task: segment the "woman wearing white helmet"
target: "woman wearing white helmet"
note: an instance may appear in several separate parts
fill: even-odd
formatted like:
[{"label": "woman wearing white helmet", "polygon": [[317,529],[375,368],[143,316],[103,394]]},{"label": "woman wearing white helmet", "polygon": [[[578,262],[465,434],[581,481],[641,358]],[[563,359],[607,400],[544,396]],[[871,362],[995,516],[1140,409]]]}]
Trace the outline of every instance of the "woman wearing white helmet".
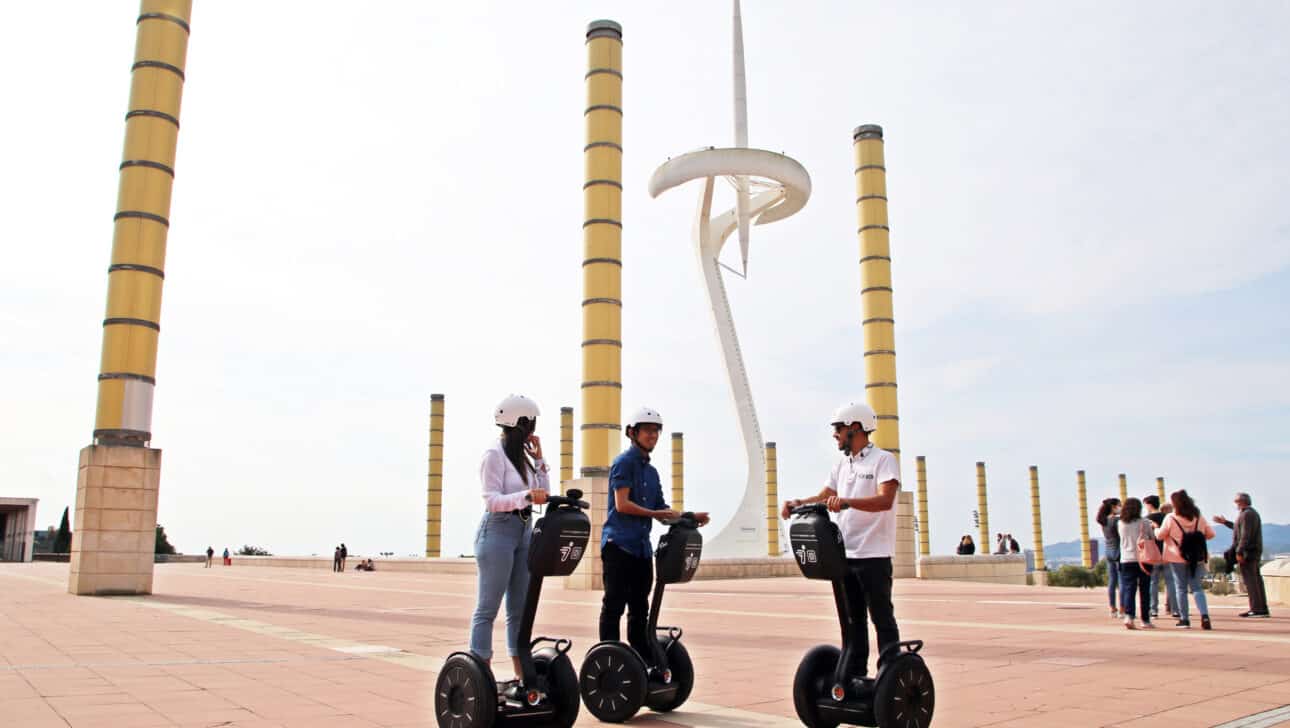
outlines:
[{"label": "woman wearing white helmet", "polygon": [[504,595],[506,599],[507,645],[517,675],[522,674],[519,658],[518,636],[529,579],[527,564],[530,539],[532,505],[545,503],[549,488],[548,467],[543,458],[540,440],[534,432],[539,410],[533,401],[521,395],[511,395],[498,404],[494,411],[495,422],[503,430],[498,440],[483,453],[480,472],[485,511],[475,538],[475,553],[478,572],[478,597],[470,635],[470,651],[487,663],[491,662],[493,623]]},{"label": "woman wearing white helmet", "polygon": [[[784,502],[781,514],[786,520],[794,507],[808,503],[825,502],[830,511],[839,512],[838,523],[846,551],[848,570],[844,585],[853,604],[865,605],[875,627],[880,655],[885,648],[900,641],[892,601],[892,559],[896,530],[894,504],[899,488],[899,466],[894,455],[873,445],[868,436],[877,429],[877,416],[868,404],[852,402],[836,410],[832,419],[833,437],[843,455],[833,468],[822,490],[816,496]],[[869,644],[865,607],[847,627],[849,644],[855,645],[856,674],[866,674]]]},{"label": "woman wearing white helmet", "polygon": [[[599,626],[600,640],[605,641],[620,641],[620,622],[625,608],[628,612],[628,643],[642,655],[651,655],[650,636],[646,634],[648,619],[648,601],[653,583],[653,565],[650,532],[653,519],[675,518],[680,514],[670,508],[664,498],[659,474],[650,461],[650,455],[658,441],[663,422],[659,413],[651,408],[640,408],[626,420],[624,432],[633,445],[615,458],[609,473],[608,515],[602,532],[601,553],[603,563],[604,591]],[[708,513],[694,513],[701,526],[708,522]]]}]

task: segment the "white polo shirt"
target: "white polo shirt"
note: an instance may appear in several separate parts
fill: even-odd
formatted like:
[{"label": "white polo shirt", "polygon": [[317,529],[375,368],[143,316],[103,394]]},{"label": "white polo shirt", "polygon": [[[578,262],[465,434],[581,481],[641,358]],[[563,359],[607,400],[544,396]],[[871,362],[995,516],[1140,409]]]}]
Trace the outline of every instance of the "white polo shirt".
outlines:
[{"label": "white polo shirt", "polygon": [[[878,484],[892,480],[899,481],[899,465],[894,455],[870,444],[853,456],[843,455],[833,469],[825,485],[843,498],[860,498],[878,495]],[[846,558],[872,558],[893,557],[896,529],[895,501],[887,511],[873,512],[850,509],[840,512],[837,520],[846,549]]]}]

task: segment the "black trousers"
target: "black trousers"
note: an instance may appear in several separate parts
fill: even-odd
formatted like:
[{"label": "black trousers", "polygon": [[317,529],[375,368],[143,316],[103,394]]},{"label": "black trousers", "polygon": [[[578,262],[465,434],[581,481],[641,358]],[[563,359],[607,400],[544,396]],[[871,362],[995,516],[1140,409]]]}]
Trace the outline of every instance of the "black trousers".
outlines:
[{"label": "black trousers", "polygon": [[891,558],[869,558],[855,559],[847,558],[849,572],[843,584],[849,601],[853,608],[850,623],[844,626],[848,644],[852,645],[853,665],[849,666],[848,672],[852,674],[867,674],[869,650],[867,617],[872,619],[877,637],[879,652],[900,640],[892,602],[893,571]]},{"label": "black trousers", "polygon": [[1250,611],[1260,613],[1268,613],[1265,586],[1260,571],[1261,552],[1250,552],[1239,566],[1241,574],[1249,599]]},{"label": "black trousers", "polygon": [[611,543],[606,543],[602,551],[604,590],[599,626],[599,636],[602,641],[620,641],[620,621],[626,607],[628,614],[627,641],[644,658],[649,662],[652,650],[647,632],[648,620],[649,598],[653,584],[653,563],[651,558],[639,558]]}]

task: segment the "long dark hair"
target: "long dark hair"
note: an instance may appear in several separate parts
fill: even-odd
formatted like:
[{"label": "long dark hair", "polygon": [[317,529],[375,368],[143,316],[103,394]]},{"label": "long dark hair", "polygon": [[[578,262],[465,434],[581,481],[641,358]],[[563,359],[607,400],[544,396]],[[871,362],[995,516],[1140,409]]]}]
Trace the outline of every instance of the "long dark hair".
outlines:
[{"label": "long dark hair", "polygon": [[525,417],[520,417],[514,427],[502,427],[503,433],[502,437],[504,453],[520,475],[525,484],[529,484],[529,473],[535,470],[524,451],[524,445],[528,437],[535,429],[536,422]]},{"label": "long dark hair", "polygon": [[1125,523],[1133,523],[1141,518],[1142,508],[1142,501],[1134,497],[1130,497],[1125,501],[1121,510],[1120,517],[1121,521]]},{"label": "long dark hair", "polygon": [[1115,506],[1121,504],[1118,498],[1111,497],[1103,500],[1096,517],[1096,522],[1103,526],[1107,525],[1109,515]]},{"label": "long dark hair", "polygon": [[1201,514],[1193,499],[1189,495],[1184,488],[1175,492],[1170,495],[1170,499],[1173,506],[1175,515],[1189,520],[1198,518]]}]

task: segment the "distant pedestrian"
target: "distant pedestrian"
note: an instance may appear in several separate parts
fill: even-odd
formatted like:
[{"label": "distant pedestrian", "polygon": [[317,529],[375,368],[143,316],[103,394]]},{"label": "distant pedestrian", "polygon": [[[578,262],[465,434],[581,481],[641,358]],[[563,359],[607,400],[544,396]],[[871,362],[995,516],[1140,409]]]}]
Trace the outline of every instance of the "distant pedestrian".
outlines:
[{"label": "distant pedestrian", "polygon": [[[1136,606],[1140,608],[1142,628],[1153,629],[1154,625],[1151,621],[1149,587],[1153,568],[1139,552],[1139,541],[1154,540],[1152,523],[1142,517],[1142,501],[1131,497],[1124,502],[1117,524],[1120,554],[1120,601],[1126,629],[1135,629]],[[1135,593],[1139,603],[1135,606]]]},{"label": "distant pedestrian", "polygon": [[340,546],[340,571],[344,572],[345,568],[345,562],[347,558],[348,554],[348,550],[346,545],[342,542]]},{"label": "distant pedestrian", "polygon": [[206,555],[205,568],[211,568],[214,552],[213,546],[208,546],[208,548],[206,551]]},{"label": "distant pedestrian", "polygon": [[340,547],[336,546],[334,550],[333,563],[333,572],[340,572],[341,554]]},{"label": "distant pedestrian", "polygon": [[231,566],[231,555],[228,547],[225,547],[223,551],[223,566]]},{"label": "distant pedestrian", "polygon": [[1188,593],[1189,586],[1202,619],[1201,628],[1207,630],[1212,628],[1208,613],[1207,602],[1202,582],[1208,562],[1208,550],[1205,542],[1215,536],[1214,531],[1185,490],[1180,490],[1170,494],[1174,512],[1165,516],[1162,525],[1154,532],[1165,544],[1164,557],[1173,573],[1175,599],[1180,616],[1176,626],[1186,629],[1190,629]]},{"label": "distant pedestrian", "polygon": [[1011,534],[1007,534],[1007,538],[1009,545],[1009,552],[1013,554],[1019,554],[1021,551],[1019,543],[1016,540]]},{"label": "distant pedestrian", "polygon": [[1250,610],[1238,616],[1250,618],[1266,618],[1270,616],[1267,604],[1265,586],[1259,569],[1263,550],[1260,515],[1252,507],[1252,502],[1249,494],[1243,492],[1236,495],[1235,502],[1240,511],[1235,523],[1220,515],[1215,517],[1215,521],[1234,530],[1233,544],[1238,565],[1249,598]]},{"label": "distant pedestrian", "polygon": [[993,552],[995,554],[1006,554],[1007,552],[1008,545],[1003,533],[996,533],[996,546]]},{"label": "distant pedestrian", "polygon": [[963,535],[957,548],[957,555],[974,555],[975,551],[975,545],[971,535]]},{"label": "distant pedestrian", "polygon": [[1108,598],[1110,603],[1110,615],[1113,619],[1123,616],[1123,610],[1119,602],[1120,565],[1120,542],[1118,528],[1118,516],[1120,509],[1120,499],[1112,497],[1103,500],[1096,517],[1096,522],[1102,527],[1106,550]]},{"label": "distant pedestrian", "polygon": [[[1173,584],[1173,571],[1166,562],[1153,570],[1150,589],[1151,601],[1151,615],[1154,620],[1158,615],[1158,604],[1160,588],[1163,580],[1166,599],[1166,612],[1179,619],[1175,598],[1175,590]],[[1145,517],[1152,522],[1154,529],[1159,529],[1163,523],[1166,513],[1161,510],[1161,505],[1159,496],[1152,494],[1142,499],[1147,512]],[[1164,543],[1157,538],[1156,548],[1164,554]],[[1168,510],[1173,511],[1171,505]]]}]

